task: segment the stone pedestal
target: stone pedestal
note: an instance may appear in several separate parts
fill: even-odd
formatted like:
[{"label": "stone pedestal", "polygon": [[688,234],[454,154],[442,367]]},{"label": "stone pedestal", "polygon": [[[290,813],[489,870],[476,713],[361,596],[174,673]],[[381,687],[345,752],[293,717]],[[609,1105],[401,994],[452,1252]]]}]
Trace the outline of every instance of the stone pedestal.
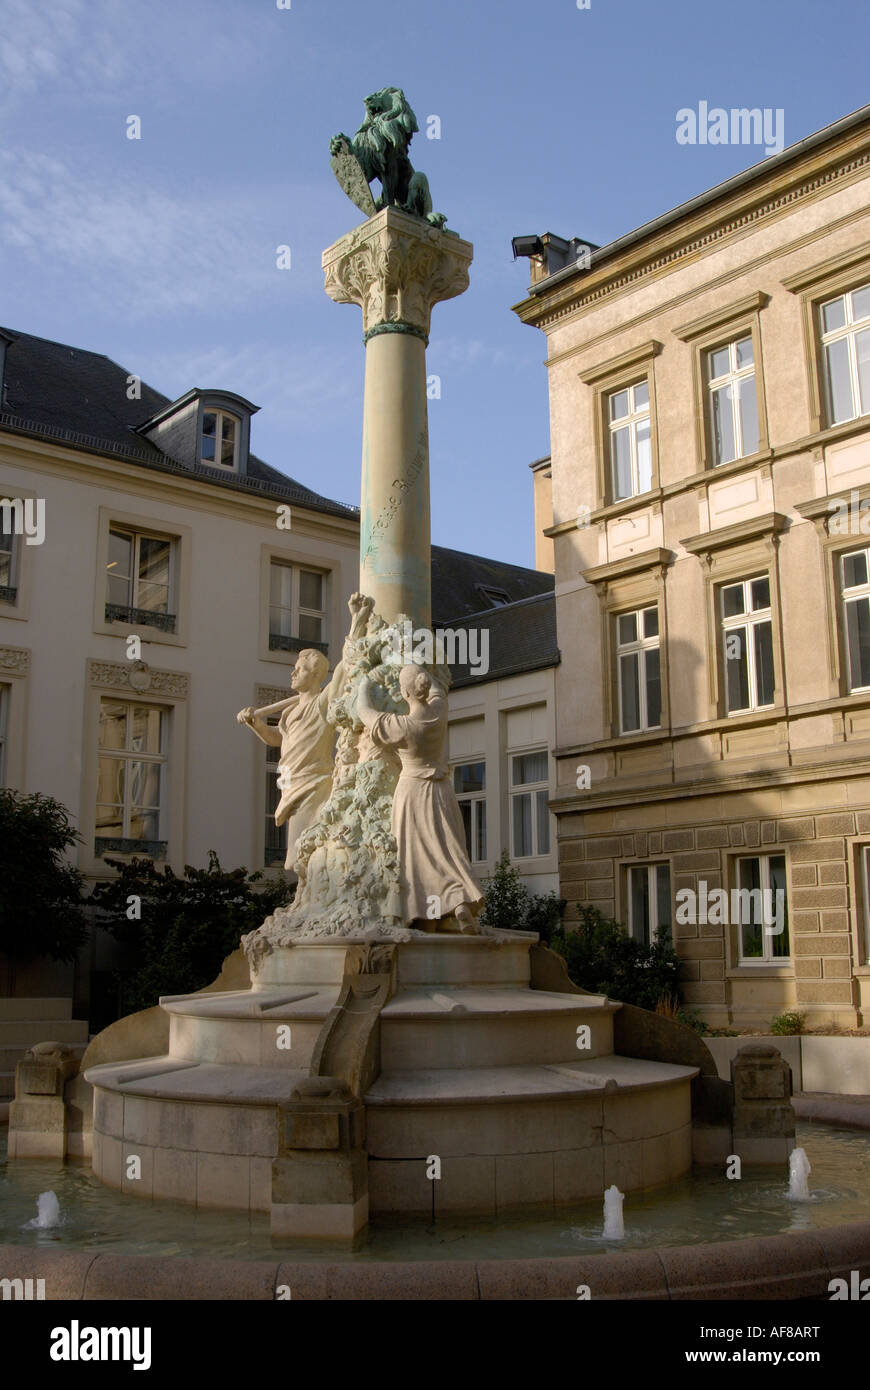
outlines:
[{"label": "stone pedestal", "polygon": [[433,304],[460,295],[467,287],[472,244],[389,206],[323,253],[326,292],[335,302],[359,304],[362,308],[366,361],[362,464],[359,589],[375,599],[375,610],[390,622],[403,613],[410,617],[417,628],[431,625],[429,463],[425,349]]},{"label": "stone pedestal", "polygon": [[772,1164],[785,1163],[795,1145],[795,1119],[791,1099],[792,1090],[791,1069],[776,1047],[769,1044],[752,1044],[741,1049],[731,1063],[731,1073],[734,1095],[733,1130],[733,1151],[746,1163]]},{"label": "stone pedestal", "polygon": [[272,1166],[271,1231],[273,1238],[334,1240],[352,1243],[368,1224],[368,1160],[365,1148],[365,1113],[363,1105],[340,1080],[324,1077],[301,1082],[295,1089],[292,1100],[278,1108],[278,1155]]},{"label": "stone pedestal", "polygon": [[16,1068],[15,1098],[10,1106],[8,1158],[51,1158],[63,1160],[66,1154],[67,1120],[64,1093],[65,1080],[75,1071],[78,1064],[77,1056],[71,1049],[55,1042],[45,1042],[32,1047]]}]

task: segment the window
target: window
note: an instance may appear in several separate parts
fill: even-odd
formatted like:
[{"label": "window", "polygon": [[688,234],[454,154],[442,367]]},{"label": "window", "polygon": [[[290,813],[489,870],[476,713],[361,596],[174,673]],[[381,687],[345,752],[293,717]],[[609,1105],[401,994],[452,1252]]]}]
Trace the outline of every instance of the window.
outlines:
[{"label": "window", "polygon": [[860,850],[860,857],[862,881],[864,939],[862,948],[864,964],[870,965],[870,845],[861,845]]},{"label": "window", "polygon": [[126,849],[128,844],[165,848],[161,835],[161,812],[166,762],[167,710],[154,705],[144,705],[105,697],[100,699],[98,775],[95,854],[110,849]]},{"label": "window", "polygon": [[168,632],[175,632],[176,616],[171,610],[172,602],[174,558],[174,543],[172,539],[113,525],[109,528],[105,622],[120,621],[152,626]]},{"label": "window", "polygon": [[836,424],[870,413],[870,283],[822,303],[819,309],[821,338],[829,424]]},{"label": "window", "polygon": [[650,406],[648,380],[644,380],[607,396],[612,497],[614,501],[648,492],[652,486],[652,461],[650,435]]},{"label": "window", "polygon": [[738,923],[740,962],[772,961],[786,959],[790,956],[785,861],[785,855],[764,855],[737,859],[737,893],[732,895],[732,922]]},{"label": "window", "polygon": [[[277,783],[278,773],[278,764],[282,749],[277,745],[266,745],[265,774],[265,814],[264,865],[269,866],[277,864],[283,865],[286,857],[286,828],[275,824],[274,816],[280,799],[281,793]],[[277,728],[279,716],[267,718],[267,724]]]},{"label": "window", "polygon": [[0,601],[14,603],[17,595],[17,539],[15,531],[15,513],[14,508],[0,508]]},{"label": "window", "polygon": [[217,465],[227,468],[237,467],[240,427],[240,421],[234,416],[223,411],[205,410],[202,415],[199,456],[201,463],[209,465]]},{"label": "window", "polygon": [[668,863],[631,866],[628,870],[628,934],[635,940],[646,945],[653,944],[662,929],[670,930],[672,925],[670,871]]},{"label": "window", "polygon": [[513,755],[511,759],[511,785],[512,857],[516,859],[548,854],[550,850],[548,753],[542,750]]},{"label": "window", "polygon": [[661,688],[658,609],[656,605],[616,616],[619,707],[619,725],[621,733],[631,732],[659,727],[661,722]]},{"label": "window", "polygon": [[476,588],[489,606],[496,607],[504,606],[510,603],[510,598],[506,590],[496,587],[477,583]]},{"label": "window", "polygon": [[840,559],[842,584],[843,624],[847,659],[849,692],[870,687],[870,551],[863,549],[842,555]]},{"label": "window", "polygon": [[270,565],[269,650],[297,651],[310,646],[327,653],[328,647],[325,635],[326,601],[326,575],[320,572],[273,560]]},{"label": "window", "polygon": [[769,576],[761,576],[748,580],[723,586],[721,590],[721,616],[725,672],[726,706],[728,714],[770,707],[774,701],[774,677],[770,585]]},{"label": "window", "polygon": [[706,356],[713,466],[754,454],[759,450],[759,432],[754,353],[752,336],[748,335],[726,345],[709,351]]},{"label": "window", "polygon": [[453,784],[464,822],[467,852],[472,863],[484,862],[487,857],[486,822],[486,769],[485,760],[458,765],[453,768]]},{"label": "window", "polygon": [[8,712],[10,689],[8,685],[0,685],[0,787],[6,787],[6,757],[7,733],[9,716]]}]

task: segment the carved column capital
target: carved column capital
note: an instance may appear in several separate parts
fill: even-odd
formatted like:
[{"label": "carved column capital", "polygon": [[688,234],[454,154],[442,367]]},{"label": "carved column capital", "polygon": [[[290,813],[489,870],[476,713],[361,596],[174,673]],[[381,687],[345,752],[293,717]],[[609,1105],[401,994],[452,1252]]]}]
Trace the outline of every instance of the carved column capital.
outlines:
[{"label": "carved column capital", "polygon": [[365,340],[381,332],[406,332],[428,341],[432,305],[463,293],[468,286],[473,249],[470,243],[389,206],[326,250],[322,258],[326,292],[335,302],[361,305]]}]

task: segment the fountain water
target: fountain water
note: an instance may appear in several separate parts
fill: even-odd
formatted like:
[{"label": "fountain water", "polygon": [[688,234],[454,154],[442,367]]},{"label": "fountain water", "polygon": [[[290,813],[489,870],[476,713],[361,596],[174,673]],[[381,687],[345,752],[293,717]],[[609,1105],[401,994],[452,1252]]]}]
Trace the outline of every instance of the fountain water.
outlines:
[{"label": "fountain water", "polygon": [[38,1194],[37,1202],[37,1216],[26,1223],[25,1229],[46,1229],[58,1226],[61,1222],[59,1202],[54,1191],[49,1191]]},{"label": "fountain water", "polygon": [[624,1195],[614,1183],[604,1192],[604,1224],[603,1239],[620,1240],[624,1239],[624,1220],[623,1211]]},{"label": "fountain water", "polygon": [[801,1147],[796,1147],[792,1152],[789,1159],[789,1185],[788,1198],[795,1201],[810,1201],[810,1194],[808,1184],[808,1176],[811,1170],[811,1166],[805,1150]]}]

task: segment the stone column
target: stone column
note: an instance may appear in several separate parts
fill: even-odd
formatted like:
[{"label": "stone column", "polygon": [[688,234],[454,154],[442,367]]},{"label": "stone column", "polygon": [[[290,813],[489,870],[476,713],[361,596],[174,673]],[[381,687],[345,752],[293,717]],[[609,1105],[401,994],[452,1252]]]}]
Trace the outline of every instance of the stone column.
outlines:
[{"label": "stone column", "polygon": [[375,599],[375,610],[390,622],[403,612],[419,627],[431,625],[429,461],[425,350],[433,304],[460,295],[467,287],[472,244],[393,207],[385,208],[323,253],[326,293],[337,302],[361,305],[366,353],[360,533],[360,590]]}]

